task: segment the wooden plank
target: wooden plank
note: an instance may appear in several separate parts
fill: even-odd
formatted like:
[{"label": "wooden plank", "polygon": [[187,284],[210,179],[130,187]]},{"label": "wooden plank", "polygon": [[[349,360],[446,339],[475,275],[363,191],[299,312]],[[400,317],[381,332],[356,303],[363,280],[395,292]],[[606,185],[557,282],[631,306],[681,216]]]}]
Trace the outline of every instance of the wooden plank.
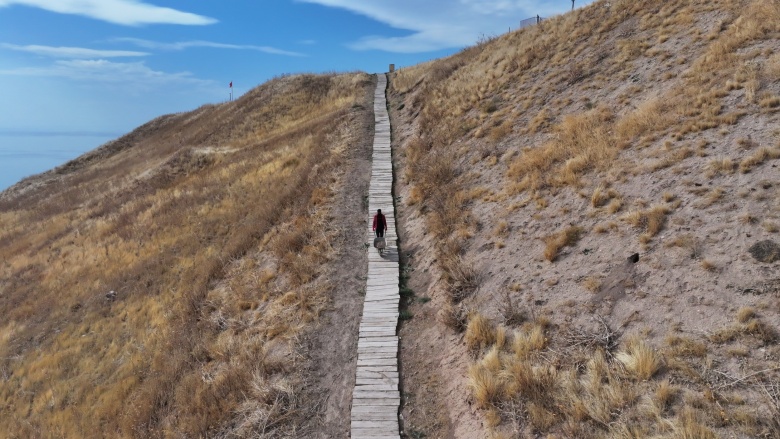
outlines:
[{"label": "wooden plank", "polygon": [[396,322],[369,322],[362,324],[359,328],[359,334],[365,334],[365,336],[370,336],[374,337],[379,335],[374,333],[389,333],[385,336],[392,336],[396,335],[397,326]]},{"label": "wooden plank", "polygon": [[395,421],[352,421],[351,426],[353,430],[361,429],[366,433],[378,434],[391,434],[400,431],[397,418]]},{"label": "wooden plank", "polygon": [[399,424],[397,420],[393,421],[367,421],[351,421],[351,429],[361,428],[362,429],[380,430],[392,431],[394,427],[396,431],[399,430]]},{"label": "wooden plank", "polygon": [[399,389],[399,379],[383,378],[363,378],[361,377],[356,379],[356,386],[362,387],[371,386],[389,386],[389,389],[394,390]]},{"label": "wooden plank", "polygon": [[[393,364],[397,365],[397,353],[393,352],[394,353],[360,353],[358,356],[358,364],[364,364],[368,362],[375,361],[387,361],[387,364]],[[392,361],[392,363],[389,362]]]},{"label": "wooden plank", "polygon": [[394,422],[398,425],[398,414],[385,410],[384,411],[380,411],[361,413],[355,414],[354,412],[351,417],[351,421],[387,421]]},{"label": "wooden plank", "polygon": [[359,340],[358,348],[358,352],[382,352],[394,350],[397,351],[398,349],[398,342],[388,342],[377,340],[377,338],[366,338]]},{"label": "wooden plank", "polygon": [[391,358],[387,357],[383,358],[371,358],[365,357],[361,358],[359,355],[357,363],[357,367],[364,366],[380,366],[391,365],[397,367],[397,362],[398,362],[397,358]]},{"label": "wooden plank", "polygon": [[383,337],[392,336],[396,335],[395,331],[388,329],[388,330],[369,332],[362,332],[364,331],[359,332],[359,339],[364,339],[369,340]]},{"label": "wooden plank", "polygon": [[372,339],[396,335],[395,329],[388,329],[381,331],[365,332],[363,331],[359,332],[359,339],[363,339],[370,340]]},{"label": "wooden plank", "polygon": [[365,430],[360,428],[356,428],[352,434],[352,439],[400,439],[399,433],[382,432],[378,432],[371,430]]},{"label": "wooden plank", "polygon": [[400,396],[395,398],[358,398],[353,400],[352,408],[367,406],[376,407],[384,407],[384,410],[390,412],[397,413],[400,405]]},{"label": "wooden plank", "polygon": [[401,398],[401,394],[398,390],[388,391],[390,390],[383,391],[379,390],[363,389],[355,388],[355,390],[352,394],[352,399],[380,399],[391,398],[389,399]]},{"label": "wooden plank", "polygon": [[397,373],[397,364],[390,365],[385,365],[363,366],[357,366],[357,373]]},{"label": "wooden plank", "polygon": [[365,378],[372,378],[381,379],[385,378],[399,380],[399,375],[397,371],[389,372],[391,371],[381,372],[370,372],[358,370],[356,373],[356,379]]},{"label": "wooden plank", "polygon": [[368,339],[359,339],[358,344],[359,347],[382,346],[392,346],[397,347],[399,341],[397,336],[387,336],[385,337],[375,337]]},{"label": "wooden plank", "polygon": [[397,348],[395,351],[391,350],[387,350],[383,351],[382,350],[360,351],[358,353],[358,362],[363,361],[374,359],[388,359],[397,360]]}]

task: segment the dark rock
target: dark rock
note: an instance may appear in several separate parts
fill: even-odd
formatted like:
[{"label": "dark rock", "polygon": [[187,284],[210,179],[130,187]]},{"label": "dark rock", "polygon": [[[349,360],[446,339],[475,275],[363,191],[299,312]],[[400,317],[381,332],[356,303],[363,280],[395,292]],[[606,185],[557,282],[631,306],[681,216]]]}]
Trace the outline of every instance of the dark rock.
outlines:
[{"label": "dark rock", "polygon": [[109,291],[105,296],[107,300],[113,301],[116,297],[117,293],[114,291]]},{"label": "dark rock", "polygon": [[761,262],[770,263],[780,260],[780,245],[770,240],[764,240],[756,243],[749,248],[748,251],[755,259]]},{"label": "dark rock", "polygon": [[629,262],[633,263],[637,263],[639,260],[639,254],[637,253],[633,253],[628,259]]}]

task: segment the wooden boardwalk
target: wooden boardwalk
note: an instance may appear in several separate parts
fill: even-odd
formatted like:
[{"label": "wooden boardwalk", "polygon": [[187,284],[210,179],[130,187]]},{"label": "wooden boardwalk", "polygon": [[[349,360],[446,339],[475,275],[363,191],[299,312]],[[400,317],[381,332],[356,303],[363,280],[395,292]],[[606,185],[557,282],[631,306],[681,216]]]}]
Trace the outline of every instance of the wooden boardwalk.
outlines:
[{"label": "wooden boardwalk", "polygon": [[372,172],[369,191],[369,203],[368,242],[373,242],[372,219],[378,208],[387,217],[388,229],[386,233],[387,247],[381,257],[376,249],[369,247],[367,288],[359,333],[356,383],[353,393],[351,417],[351,439],[400,439],[398,414],[400,402],[398,365],[398,338],[396,334],[399,314],[399,270],[394,208],[392,196],[392,167],[390,145],[390,126],[385,94],[387,80],[385,75],[379,75],[374,99],[375,133],[373,148]]}]

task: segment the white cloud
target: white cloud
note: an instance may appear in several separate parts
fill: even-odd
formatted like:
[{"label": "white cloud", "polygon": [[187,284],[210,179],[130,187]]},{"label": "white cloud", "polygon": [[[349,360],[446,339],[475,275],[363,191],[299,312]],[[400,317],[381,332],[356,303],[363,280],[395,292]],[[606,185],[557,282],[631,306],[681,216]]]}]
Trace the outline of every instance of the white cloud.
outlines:
[{"label": "white cloud", "polygon": [[74,47],[59,47],[35,45],[26,45],[24,46],[4,43],[0,43],[0,47],[11,50],[25,52],[43,56],[58,58],[89,58],[93,59],[98,58],[127,57],[137,57],[149,55],[145,52],[114,50],[98,50],[86,48]]},{"label": "white cloud", "polygon": [[170,43],[166,43],[134,38],[116,38],[111,41],[122,42],[127,42],[147,49],[177,51],[199,47],[225,49],[240,50],[252,50],[272,54],[299,57],[306,55],[296,52],[288,51],[268,46],[244,45],[240,45],[220,43],[205,41],[189,41]]},{"label": "white cloud", "polygon": [[135,0],[0,0],[0,7],[15,5],[22,5],[39,8],[58,13],[80,15],[117,24],[133,26],[148,24],[205,25],[216,23],[216,19],[165,7],[161,7]]},{"label": "white cloud", "polygon": [[[510,28],[515,29],[521,20],[537,15],[548,16],[565,12],[570,5],[568,1],[553,2],[537,0],[388,0],[297,0],[303,2],[344,9],[373,19],[395,28],[410,31],[410,35],[398,37],[367,36],[349,45],[356,50],[379,50],[411,53],[461,47],[475,43],[483,35],[491,36],[506,32]],[[578,5],[589,3],[594,0],[579,0]]]},{"label": "white cloud", "polygon": [[52,65],[45,67],[24,67],[12,69],[0,70],[0,75],[6,75],[61,78],[91,83],[118,84],[124,87],[147,88],[165,85],[212,85],[213,81],[204,80],[196,78],[189,72],[182,72],[172,73],[153,70],[141,62],[122,63],[105,60],[75,60],[58,60]]}]

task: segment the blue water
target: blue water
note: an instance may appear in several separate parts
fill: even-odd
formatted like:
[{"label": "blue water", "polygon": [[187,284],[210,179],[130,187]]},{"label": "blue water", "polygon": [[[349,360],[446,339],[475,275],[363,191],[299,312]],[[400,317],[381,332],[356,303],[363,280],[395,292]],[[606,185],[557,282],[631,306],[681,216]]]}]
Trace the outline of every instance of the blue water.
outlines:
[{"label": "blue water", "polygon": [[119,136],[114,134],[99,134],[10,134],[0,134],[0,191],[4,190],[24,178],[53,168],[77,157]]}]

